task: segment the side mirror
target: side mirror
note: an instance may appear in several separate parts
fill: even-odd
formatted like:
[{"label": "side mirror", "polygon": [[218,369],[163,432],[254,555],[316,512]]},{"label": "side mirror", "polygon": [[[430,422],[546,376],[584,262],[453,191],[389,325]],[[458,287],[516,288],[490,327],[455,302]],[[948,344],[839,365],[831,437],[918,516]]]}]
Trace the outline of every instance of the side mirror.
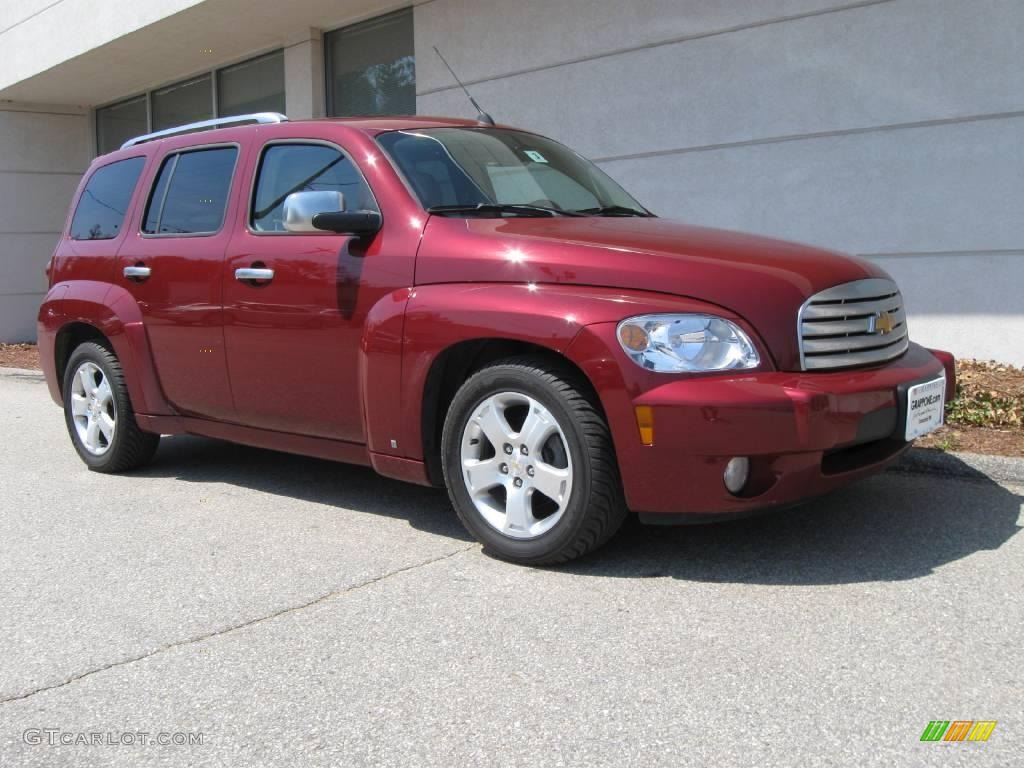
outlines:
[{"label": "side mirror", "polygon": [[283,209],[284,229],[289,232],[307,233],[329,231],[341,234],[364,235],[376,234],[380,230],[382,223],[380,214],[374,211],[346,211],[343,194],[336,191],[299,191],[291,194],[285,199]]},{"label": "side mirror", "polygon": [[298,233],[311,233],[321,231],[313,223],[313,219],[316,215],[327,212],[342,212],[345,208],[343,195],[336,191],[299,191],[286,196],[283,207],[283,224],[286,231]]},{"label": "side mirror", "polygon": [[367,236],[375,234],[381,229],[382,221],[380,214],[374,211],[363,210],[363,211],[319,213],[313,217],[313,226],[320,230],[332,231],[341,234],[350,234],[358,236]]}]

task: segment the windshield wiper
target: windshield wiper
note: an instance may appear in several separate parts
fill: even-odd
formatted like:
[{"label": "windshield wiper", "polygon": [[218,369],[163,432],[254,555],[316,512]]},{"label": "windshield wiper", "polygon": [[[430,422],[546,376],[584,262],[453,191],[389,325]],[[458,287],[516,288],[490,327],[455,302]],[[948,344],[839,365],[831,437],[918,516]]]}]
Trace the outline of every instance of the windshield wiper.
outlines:
[{"label": "windshield wiper", "polygon": [[641,210],[619,205],[609,205],[605,206],[576,210],[575,213],[583,215],[606,216],[624,216],[651,217],[654,215]]},{"label": "windshield wiper", "polygon": [[479,203],[470,205],[466,204],[441,205],[433,206],[427,209],[428,213],[436,214],[459,213],[506,213],[525,216],[535,215],[539,214],[549,216],[563,215],[568,216],[582,216],[582,213],[544,206],[525,204]]}]

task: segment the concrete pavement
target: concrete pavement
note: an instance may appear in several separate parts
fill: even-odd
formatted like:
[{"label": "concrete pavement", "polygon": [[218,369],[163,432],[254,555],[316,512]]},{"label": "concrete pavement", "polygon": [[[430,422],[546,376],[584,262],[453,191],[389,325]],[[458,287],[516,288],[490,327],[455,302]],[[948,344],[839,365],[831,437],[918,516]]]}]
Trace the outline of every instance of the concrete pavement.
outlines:
[{"label": "concrete pavement", "polygon": [[[443,494],[379,478],[368,470],[193,438],[164,439],[154,465],[133,475],[103,476],[86,471],[69,444],[60,413],[37,376],[1,372],[0,382],[0,657],[0,766],[563,765],[611,766],[744,765],[1020,765],[1024,760],[1024,539],[1020,535],[1024,476],[995,481],[965,465],[961,476],[894,471],[790,512],[713,526],[666,529],[630,525],[607,547],[583,561],[553,570],[519,568],[486,558],[461,529]],[[983,719],[999,721],[987,743],[920,743],[925,725],[934,720]],[[203,744],[47,744],[42,730],[103,735],[102,742],[138,733],[201,734]]]}]

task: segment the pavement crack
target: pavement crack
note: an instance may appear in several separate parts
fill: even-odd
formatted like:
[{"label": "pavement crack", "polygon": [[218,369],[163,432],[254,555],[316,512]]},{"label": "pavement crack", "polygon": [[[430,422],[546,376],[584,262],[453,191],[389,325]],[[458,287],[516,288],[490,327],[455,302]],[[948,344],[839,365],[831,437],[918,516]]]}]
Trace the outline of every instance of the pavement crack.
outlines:
[{"label": "pavement crack", "polygon": [[71,676],[59,682],[41,686],[27,692],[0,699],[0,705],[27,699],[37,694],[61,688],[88,677],[108,670],[135,663],[174,649],[225,635],[287,615],[307,609],[344,595],[369,587],[395,576],[448,560],[477,547],[477,543],[472,543],[446,554],[392,570],[344,588],[330,591],[304,603],[288,607],[220,629],[160,646],[139,655],[117,660]]}]

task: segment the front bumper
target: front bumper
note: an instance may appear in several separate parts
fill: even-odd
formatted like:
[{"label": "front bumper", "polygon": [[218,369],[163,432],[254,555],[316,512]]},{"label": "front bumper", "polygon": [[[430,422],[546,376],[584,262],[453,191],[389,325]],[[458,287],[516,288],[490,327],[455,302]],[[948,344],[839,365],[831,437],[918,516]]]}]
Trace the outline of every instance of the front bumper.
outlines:
[{"label": "front bumper", "polygon": [[[662,383],[623,358],[622,365],[598,332],[573,344],[576,361],[596,385],[611,426],[628,506],[651,523],[660,515],[707,516],[745,514],[756,509],[787,506],[840,487],[892,464],[910,445],[904,438],[900,391],[906,385],[947,375],[947,401],[955,388],[953,357],[912,344],[906,355],[879,368],[831,372],[761,372],[681,378]],[[739,456],[750,457],[751,478],[738,496],[725,489],[723,474],[729,459]],[[633,409],[641,404],[653,408],[654,444],[642,445]],[[634,375],[629,366],[640,372],[636,379],[625,380],[621,374]]]}]

